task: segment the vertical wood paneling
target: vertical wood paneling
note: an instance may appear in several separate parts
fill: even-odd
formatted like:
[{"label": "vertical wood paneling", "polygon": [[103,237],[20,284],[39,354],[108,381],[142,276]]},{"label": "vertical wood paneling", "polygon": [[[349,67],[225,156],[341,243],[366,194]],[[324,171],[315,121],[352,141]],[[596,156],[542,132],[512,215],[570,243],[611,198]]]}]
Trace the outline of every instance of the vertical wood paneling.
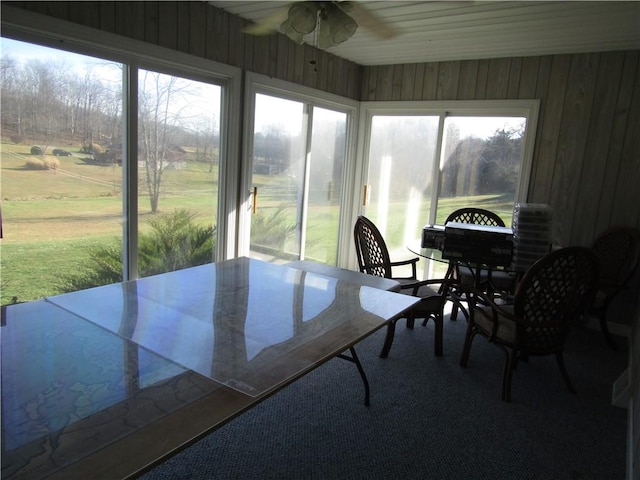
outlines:
[{"label": "vertical wood paneling", "polygon": [[475,92],[477,80],[479,60],[468,60],[461,62],[460,75],[460,79],[458,85],[458,89],[457,98],[460,100],[471,100],[475,99]]},{"label": "vertical wood paneling", "polygon": [[424,86],[425,66],[424,62],[416,65],[416,68],[414,78],[415,78],[414,85],[414,89],[412,99],[421,98],[422,93]]},{"label": "vertical wood paneling", "polygon": [[100,6],[93,2],[78,2],[78,7],[69,9],[69,21],[85,25],[91,28],[100,28]]},{"label": "vertical wood paneling", "polygon": [[[278,36],[274,35],[270,35],[268,38],[268,70],[267,74],[271,77],[276,77],[278,72],[277,63],[278,65],[279,49]],[[225,58],[224,63],[227,63]]]},{"label": "vertical wood paneling", "polygon": [[519,94],[523,60],[520,56],[516,58],[512,58],[510,63],[509,70],[509,77],[506,96],[507,99],[517,99]]},{"label": "vertical wood paneling", "polygon": [[402,66],[400,82],[400,100],[411,100],[413,97],[415,83],[416,71],[416,64],[407,64]]},{"label": "vertical wood paneling", "polygon": [[[137,2],[133,5],[128,6],[120,2],[115,2],[108,11],[107,9],[109,6],[105,5],[101,12],[101,22],[106,19],[109,23],[114,22],[115,33],[138,40],[144,41],[145,33],[145,23],[144,19],[145,13],[143,2]],[[116,23],[114,17],[119,19]],[[111,16],[111,21],[108,20]]]},{"label": "vertical wood paneling", "polygon": [[392,100],[400,100],[402,84],[404,65],[395,65],[393,71],[392,83],[390,87],[391,91],[389,93],[388,97]]},{"label": "vertical wood paneling", "polygon": [[529,186],[534,192],[535,203],[551,203],[551,186],[554,173],[555,159],[557,151],[558,137],[562,116],[562,111],[567,84],[571,58],[567,55],[553,57],[551,67],[548,88],[545,93],[544,110],[544,117],[541,123],[541,134],[540,141],[536,148],[536,161],[533,166],[535,183]]},{"label": "vertical wood paneling", "polygon": [[438,83],[436,93],[436,100],[446,100],[455,99],[457,94],[460,74],[461,62],[459,61],[454,61],[450,62],[444,62],[440,63],[438,71]]},{"label": "vertical wood paneling", "polygon": [[157,29],[158,31],[158,45],[170,49],[177,50],[178,25],[177,20],[177,3],[161,1],[157,3],[158,15]]},{"label": "vertical wood paneling", "polygon": [[294,83],[303,84],[304,72],[304,57],[305,59],[304,52],[305,54],[304,48],[295,48],[294,53],[295,53],[294,58],[294,65],[293,78],[292,80]]},{"label": "vertical wood paneling", "polygon": [[[593,101],[593,114],[589,116],[589,124],[587,134],[587,139],[581,175],[581,188],[578,193],[577,204],[581,212],[586,212],[589,218],[597,219],[602,196],[607,193],[603,190],[603,185],[606,169],[613,169],[618,170],[619,158],[607,157],[611,147],[611,136],[600,135],[611,131],[614,119],[624,58],[624,52],[616,52],[604,56],[599,63]],[[600,230],[597,221],[586,224],[581,221],[581,215],[575,215],[573,225],[574,231],[573,236],[579,244],[589,244]]]},{"label": "vertical wood paneling", "polygon": [[[286,49],[287,73],[283,79],[289,81],[293,82],[295,77],[296,67],[296,59],[297,53],[299,49],[295,48],[291,48],[289,41]],[[284,56],[284,55],[281,51],[281,55]]]},{"label": "vertical wood paneling", "polygon": [[268,39],[262,38],[256,38],[253,43],[253,57],[252,59],[251,70],[260,74],[268,75],[269,45]]},{"label": "vertical wood paneling", "polygon": [[488,78],[489,64],[489,60],[483,59],[479,61],[478,66],[477,80],[475,94],[475,99],[482,100],[486,98],[486,94]]},{"label": "vertical wood paneling", "polygon": [[379,67],[375,66],[368,68],[367,74],[363,80],[362,101],[371,101],[375,99],[375,95],[377,91],[377,81],[379,77]]},{"label": "vertical wood paneling", "polygon": [[394,72],[394,66],[392,65],[379,67],[377,71],[378,76],[377,81],[377,92],[375,96],[373,100],[380,101],[392,100],[392,88]]},{"label": "vertical wood paneling", "polygon": [[287,41],[285,36],[280,35],[276,36],[277,44],[277,60],[276,71],[275,75],[277,78],[284,79],[288,78],[289,67],[290,61],[290,56],[287,51]]},{"label": "vertical wood paneling", "polygon": [[211,26],[213,42],[212,49],[213,54],[211,58],[215,61],[223,63],[228,63],[229,39],[229,15],[217,9],[210,9],[213,13]]},{"label": "vertical wood paneling", "polygon": [[503,99],[507,98],[508,85],[510,65],[510,59],[506,58],[499,59],[491,59],[489,62],[485,99]]},{"label": "vertical wood paneling", "polygon": [[[619,84],[619,91],[614,119],[612,125],[611,144],[607,159],[607,164],[615,164],[618,168],[607,168],[604,179],[603,192],[615,192],[618,187],[619,167],[621,163],[628,130],[626,126],[631,124],[630,113],[634,99],[634,90],[637,97],[638,83],[636,77],[639,66],[639,58],[640,52],[626,52],[622,69],[622,74]],[[615,202],[615,195],[603,195],[600,204],[600,209],[597,223],[599,227],[611,224],[624,224],[620,220],[620,213]],[[637,184],[632,189],[637,192]]]},{"label": "vertical wood paneling", "polygon": [[439,63],[430,63],[426,65],[424,73],[422,96],[421,99],[426,100],[435,100],[437,93]]},{"label": "vertical wood paneling", "polygon": [[189,9],[190,2],[178,2],[177,7],[177,42],[176,49],[181,52],[189,53],[190,43],[189,30],[190,32],[190,7]]},{"label": "vertical wood paneling", "polygon": [[188,2],[190,13],[190,20],[188,33],[189,37],[189,52],[194,55],[201,57],[205,57],[207,38],[206,33],[207,19],[206,8],[204,4],[199,2]]},{"label": "vertical wood paneling", "polygon": [[311,87],[315,85],[317,80],[318,74],[315,67],[314,62],[318,62],[318,56],[315,48],[309,45],[304,44],[304,49],[303,79],[303,85]]},{"label": "vertical wood paneling", "polygon": [[530,99],[537,98],[536,95],[537,77],[540,66],[540,57],[527,57],[522,60],[522,65],[520,71],[520,79],[517,98],[524,99]]},{"label": "vertical wood paneling", "polygon": [[229,38],[227,47],[229,64],[238,67],[242,67],[245,63],[245,46],[247,35],[241,31],[246,27],[247,22],[239,17],[235,16],[229,16]]},{"label": "vertical wood paneling", "polygon": [[[158,2],[154,1],[147,2],[142,2],[144,6],[144,41],[158,46],[159,31],[158,8]],[[116,21],[120,21],[118,17]]]},{"label": "vertical wood paneling", "polygon": [[581,233],[576,231],[573,222],[576,214],[584,218],[588,213],[583,210],[583,205],[578,205],[577,201],[580,188],[594,189],[593,179],[583,176],[584,157],[596,79],[598,58],[597,54],[572,55],[571,65],[568,82],[571,87],[567,91],[564,99],[563,116],[560,128],[558,147],[552,184],[551,203],[554,207],[554,214],[556,218],[556,225],[563,245],[577,244]]},{"label": "vertical wood paneling", "polygon": [[628,119],[626,125],[618,180],[615,191],[614,205],[621,207],[612,212],[612,218],[618,224],[629,224],[634,221],[638,222],[640,215],[633,209],[638,210],[640,199],[639,187],[640,183],[640,87],[640,69],[636,66],[635,85],[630,104]]},{"label": "vertical wood paneling", "polygon": [[98,8],[100,20],[100,29],[109,32],[115,32],[116,19],[116,12],[115,10],[116,6],[116,2],[104,1],[106,2],[99,2],[99,6]]}]

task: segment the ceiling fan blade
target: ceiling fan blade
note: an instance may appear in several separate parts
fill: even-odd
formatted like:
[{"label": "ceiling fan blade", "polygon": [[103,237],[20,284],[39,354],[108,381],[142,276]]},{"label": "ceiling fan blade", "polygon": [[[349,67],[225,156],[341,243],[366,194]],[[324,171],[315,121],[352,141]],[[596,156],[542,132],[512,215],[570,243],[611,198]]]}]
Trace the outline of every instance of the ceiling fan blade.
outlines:
[{"label": "ceiling fan blade", "polygon": [[335,3],[341,10],[349,15],[363,28],[369,31],[375,35],[383,39],[390,39],[398,35],[399,32],[386,23],[376,15],[356,1],[344,1]]},{"label": "ceiling fan blade", "polygon": [[281,25],[288,17],[289,6],[286,6],[256,23],[251,24],[244,28],[244,33],[255,35],[268,35],[277,32]]}]

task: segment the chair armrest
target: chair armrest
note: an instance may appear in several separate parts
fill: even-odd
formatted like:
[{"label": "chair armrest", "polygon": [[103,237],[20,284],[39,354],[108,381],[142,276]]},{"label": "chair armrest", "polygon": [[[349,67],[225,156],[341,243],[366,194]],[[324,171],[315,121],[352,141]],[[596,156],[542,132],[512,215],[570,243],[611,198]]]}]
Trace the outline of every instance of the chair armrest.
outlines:
[{"label": "chair armrest", "polygon": [[417,279],[417,269],[416,265],[420,258],[417,257],[406,260],[398,261],[391,262],[390,264],[392,268],[398,266],[411,265],[412,269],[412,277],[394,277],[392,278],[409,279]]},{"label": "chair armrest", "polygon": [[[497,334],[499,324],[498,319],[498,315],[508,319],[516,323],[523,323],[521,318],[516,316],[512,312],[507,310],[502,306],[496,303],[496,297],[469,286],[461,286],[459,290],[465,294],[469,298],[473,297],[476,304],[480,304],[490,309],[491,313],[490,315],[481,310],[481,314],[490,320],[492,323],[491,331],[488,339],[490,342],[494,341]],[[475,307],[469,307],[469,317],[472,321],[475,315]]]},{"label": "chair armrest", "polygon": [[441,294],[444,296],[446,296],[449,286],[453,283],[449,280],[445,279],[430,279],[408,283],[402,284],[400,288],[403,290],[412,289],[412,295],[416,297],[420,288],[424,286],[431,285],[440,285],[445,286]]}]

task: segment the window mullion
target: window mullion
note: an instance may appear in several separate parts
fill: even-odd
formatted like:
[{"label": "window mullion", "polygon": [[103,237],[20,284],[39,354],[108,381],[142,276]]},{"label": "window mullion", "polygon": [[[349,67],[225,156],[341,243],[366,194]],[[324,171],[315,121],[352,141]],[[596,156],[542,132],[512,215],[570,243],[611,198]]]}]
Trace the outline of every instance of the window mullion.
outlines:
[{"label": "window mullion", "polygon": [[138,277],[138,257],[137,253],[138,237],[138,194],[137,190],[138,176],[137,146],[138,142],[138,67],[134,64],[123,66],[123,111],[124,115],[123,130],[123,213],[125,217],[123,223],[123,281],[132,280]]}]

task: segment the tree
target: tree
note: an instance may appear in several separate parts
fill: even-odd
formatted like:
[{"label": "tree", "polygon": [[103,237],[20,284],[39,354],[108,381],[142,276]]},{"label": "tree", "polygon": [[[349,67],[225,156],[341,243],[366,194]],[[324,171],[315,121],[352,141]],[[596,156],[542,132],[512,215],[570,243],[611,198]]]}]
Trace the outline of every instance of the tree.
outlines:
[{"label": "tree", "polygon": [[144,181],[150,200],[151,213],[157,213],[158,209],[163,175],[169,166],[170,160],[171,146],[179,144],[176,137],[179,132],[183,118],[182,110],[187,106],[182,102],[183,96],[187,92],[188,84],[178,77],[147,71],[143,71],[139,84],[139,159],[144,167]]}]

